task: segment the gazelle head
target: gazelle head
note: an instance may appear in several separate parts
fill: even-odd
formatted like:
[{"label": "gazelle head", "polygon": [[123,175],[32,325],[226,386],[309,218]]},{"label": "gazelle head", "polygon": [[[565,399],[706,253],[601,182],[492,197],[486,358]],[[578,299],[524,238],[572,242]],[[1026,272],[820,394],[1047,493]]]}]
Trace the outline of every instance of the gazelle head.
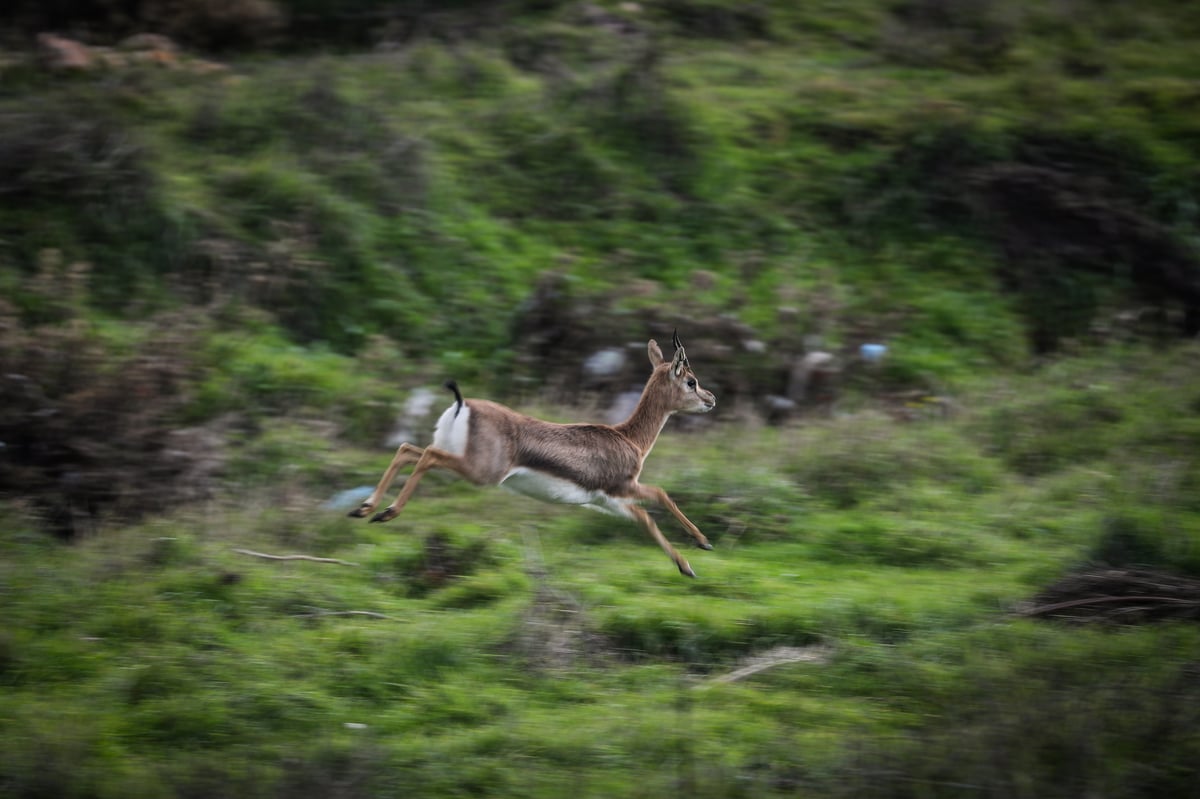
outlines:
[{"label": "gazelle head", "polygon": [[715,395],[702,388],[688,361],[686,354],[676,332],[672,338],[675,349],[673,357],[669,362],[665,359],[657,342],[652,339],[648,342],[648,355],[654,370],[651,379],[658,389],[663,392],[665,401],[670,407],[672,412],[678,411],[686,413],[705,413],[711,411],[716,403]]}]

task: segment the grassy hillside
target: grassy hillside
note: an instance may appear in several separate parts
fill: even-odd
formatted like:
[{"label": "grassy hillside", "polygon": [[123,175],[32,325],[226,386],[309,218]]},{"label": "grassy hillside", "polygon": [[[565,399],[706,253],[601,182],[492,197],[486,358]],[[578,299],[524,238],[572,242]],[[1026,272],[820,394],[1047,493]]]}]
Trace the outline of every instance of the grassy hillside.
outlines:
[{"label": "grassy hillside", "polygon": [[[1193,55],[1200,14],[1177,3],[790,3],[667,0],[641,3],[357,4],[294,2],[145,4],[123,16],[77,18],[99,45],[146,24],[180,38],[174,70],[137,61],[75,74],[49,71],[18,51],[0,60],[0,682],[0,792],[7,796],[724,796],[1197,796],[1200,536],[1200,393],[1194,336],[1200,329],[1200,67]],[[411,390],[448,378],[558,420],[595,419],[621,384],[589,385],[578,365],[596,350],[666,336],[678,325],[701,380],[722,398],[716,425],[668,428],[647,467],[717,547],[688,555],[700,578],[688,582],[633,525],[430,476],[400,519],[370,526],[325,503],[339,491],[374,483],[391,456],[382,446]],[[793,362],[817,341],[846,363],[833,412],[765,424],[763,399],[784,391]],[[75,34],[73,27],[18,3],[15,20]],[[853,360],[868,340],[890,347],[878,369]],[[304,554],[337,562],[267,560],[253,554]],[[192,69],[200,53],[228,67]]]},{"label": "grassy hillside", "polygon": [[[717,547],[690,557],[700,577],[689,581],[630,524],[431,477],[400,519],[373,526],[321,505],[331,486],[372,482],[387,456],[309,446],[299,427],[247,459],[249,496],[182,507],[137,525],[105,529],[67,548],[52,541],[14,504],[6,512],[2,563],[6,623],[0,646],[2,772],[6,795],[330,795],[655,796],[678,789],[710,796],[960,796],[964,785],[995,795],[1188,796],[1195,791],[1197,693],[1193,673],[1200,642],[1193,620],[1119,626],[1024,619],[1043,587],[1075,569],[1140,566],[1200,576],[1195,347],[1165,358],[1138,351],[1110,361],[1070,361],[1035,379],[980,384],[962,418],[901,426],[866,414],[785,431],[724,428],[697,435],[670,433],[659,443],[646,477],[667,487]],[[303,553],[343,562],[269,561],[236,551]],[[758,657],[782,662],[737,681],[721,679]]]},{"label": "grassy hillside", "polygon": [[[985,3],[965,9],[925,0],[892,7],[863,2],[844,9],[733,11],[738,4],[560,5],[474,29],[471,13],[429,20],[429,31],[382,52],[271,58],[230,55],[231,72],[199,75],[134,66],[65,79],[11,66],[4,96],[5,210],[7,292],[25,316],[37,318],[41,303],[30,285],[48,247],[89,266],[86,300],[96,310],[127,315],[186,302],[261,308],[295,340],[355,354],[377,333],[397,342],[407,357],[460,351],[463,371],[492,371],[511,364],[514,317],[541,272],[563,272],[584,298],[643,279],[653,281],[649,304],[664,313],[686,296],[701,313],[734,312],[772,338],[781,335],[780,307],[800,306],[803,323],[835,345],[852,343],[865,316],[878,320],[872,332],[930,349],[1011,362],[1024,326],[1042,349],[1129,305],[1165,304],[1197,325],[1195,68],[1185,51],[1200,22],[1173,4],[1146,5],[1133,12],[1082,3],[1055,10]],[[814,295],[838,299],[830,319],[811,318]],[[642,334],[628,319],[609,335]],[[700,267],[713,276],[699,285],[689,276]]]}]

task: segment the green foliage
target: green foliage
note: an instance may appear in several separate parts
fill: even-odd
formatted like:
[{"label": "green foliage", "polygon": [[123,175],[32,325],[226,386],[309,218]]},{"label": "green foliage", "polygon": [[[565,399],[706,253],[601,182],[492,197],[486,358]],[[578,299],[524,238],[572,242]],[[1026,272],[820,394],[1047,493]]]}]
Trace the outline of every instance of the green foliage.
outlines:
[{"label": "green foliage", "polygon": [[1078,464],[1107,454],[1112,446],[1110,434],[1124,416],[1109,387],[1089,386],[1072,389],[1061,389],[1053,393],[1016,401],[992,412],[981,423],[982,433],[989,448],[1021,473],[1031,475],[1044,473],[1071,464]]},{"label": "green foliage", "polygon": [[121,118],[114,97],[67,90],[27,108],[6,104],[0,108],[0,193],[9,198],[0,214],[0,235],[7,241],[5,260],[18,262],[30,272],[46,250],[61,251],[69,261],[83,260],[91,265],[90,300],[109,308],[124,308],[131,295],[154,295],[156,283],[177,257],[176,225],[162,202],[151,155],[140,130]]},{"label": "green foliage", "polygon": [[953,486],[955,490],[969,494],[985,492],[997,486],[1000,476],[993,463],[967,447],[956,437],[921,428],[897,430],[893,424],[882,419],[860,418],[849,424],[815,430],[795,450],[788,468],[790,474],[810,495],[834,508],[843,509],[856,507],[878,497],[910,490],[915,483],[927,482]]},{"label": "green foliage", "polygon": [[934,728],[865,750],[843,764],[846,780],[833,795],[856,796],[911,795],[915,783],[924,787],[923,795],[958,796],[962,785],[986,786],[1000,794],[1017,793],[1036,783],[1039,795],[1068,797],[1097,788],[1135,797],[1191,790],[1187,769],[1158,769],[1150,765],[1164,758],[1181,764],[1197,754],[1194,738],[1186,732],[1195,722],[1195,685],[1180,662],[1196,645],[1194,630],[1179,628],[1157,635],[1136,630],[1119,634],[1087,632],[1065,638],[1018,626],[1000,636],[977,637],[980,647],[964,650],[967,666],[946,699],[952,709]]},{"label": "green foliage", "polygon": [[1096,561],[1115,566],[1165,567],[1194,576],[1200,576],[1200,538],[1196,534],[1197,513],[1166,513],[1158,508],[1148,509],[1140,507],[1104,519],[1102,533],[1096,541],[1091,555]]}]

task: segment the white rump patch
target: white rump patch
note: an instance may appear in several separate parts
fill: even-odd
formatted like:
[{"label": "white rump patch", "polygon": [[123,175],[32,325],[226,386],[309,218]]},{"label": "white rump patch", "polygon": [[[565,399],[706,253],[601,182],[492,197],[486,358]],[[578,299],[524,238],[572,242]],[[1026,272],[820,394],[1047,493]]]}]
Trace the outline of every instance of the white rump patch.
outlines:
[{"label": "white rump patch", "polygon": [[546,502],[561,504],[580,505],[593,509],[621,516],[627,515],[623,509],[624,502],[613,498],[601,491],[585,489],[568,480],[526,467],[517,467],[510,471],[501,482],[501,486],[512,491]]},{"label": "white rump patch", "polygon": [[464,403],[460,411],[455,401],[443,413],[436,424],[432,443],[432,447],[460,456],[465,455],[469,431],[470,407]]}]

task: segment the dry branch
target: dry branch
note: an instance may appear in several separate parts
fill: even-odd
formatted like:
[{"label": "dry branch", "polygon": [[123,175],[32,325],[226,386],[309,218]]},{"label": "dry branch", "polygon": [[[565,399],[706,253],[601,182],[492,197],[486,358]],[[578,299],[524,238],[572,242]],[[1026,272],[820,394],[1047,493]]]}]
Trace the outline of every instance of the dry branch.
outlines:
[{"label": "dry branch", "polygon": [[359,564],[343,560],[332,558],[325,558],[300,554],[282,555],[274,555],[241,548],[232,550],[237,553],[264,559],[280,561],[289,561],[298,560],[325,563],[330,563],[347,566],[358,566]]},{"label": "dry branch", "polygon": [[807,662],[823,662],[828,659],[829,651],[823,647],[776,647],[746,661],[744,665],[734,671],[715,677],[704,684],[713,684],[734,682],[771,668],[790,663]]},{"label": "dry branch", "polygon": [[1020,615],[1027,616],[1035,616],[1046,615],[1060,611],[1083,606],[1116,603],[1129,603],[1149,605],[1164,604],[1171,604],[1196,607],[1200,605],[1200,601],[1173,597],[1133,595],[1135,596],[1109,596],[1091,597],[1029,608],[1022,611]]},{"label": "dry branch", "polygon": [[294,614],[293,618],[313,618],[333,616],[362,616],[387,620],[396,620],[395,617],[389,616],[378,612],[358,610],[336,611],[330,611],[318,610],[310,613]]},{"label": "dry branch", "polygon": [[1183,619],[1200,620],[1200,580],[1170,573],[1132,568],[1089,569],[1066,575],[1017,609],[1017,615],[1035,618],[1048,618],[1073,621],[1146,622],[1169,619]]}]

